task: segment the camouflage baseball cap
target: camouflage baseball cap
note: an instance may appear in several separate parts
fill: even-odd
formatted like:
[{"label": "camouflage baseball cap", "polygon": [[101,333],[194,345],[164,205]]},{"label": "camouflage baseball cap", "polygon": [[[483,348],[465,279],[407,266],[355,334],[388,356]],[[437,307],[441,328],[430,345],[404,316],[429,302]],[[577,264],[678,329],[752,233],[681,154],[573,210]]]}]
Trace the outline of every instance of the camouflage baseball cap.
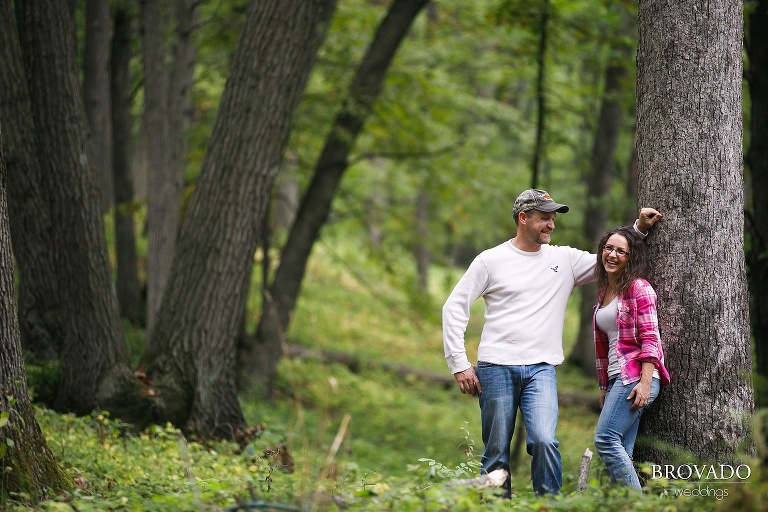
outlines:
[{"label": "camouflage baseball cap", "polygon": [[513,213],[516,219],[518,213],[533,210],[537,210],[545,212],[552,212],[565,213],[569,211],[569,206],[554,202],[551,197],[546,191],[538,189],[529,189],[522,192],[515,201],[513,209]]}]

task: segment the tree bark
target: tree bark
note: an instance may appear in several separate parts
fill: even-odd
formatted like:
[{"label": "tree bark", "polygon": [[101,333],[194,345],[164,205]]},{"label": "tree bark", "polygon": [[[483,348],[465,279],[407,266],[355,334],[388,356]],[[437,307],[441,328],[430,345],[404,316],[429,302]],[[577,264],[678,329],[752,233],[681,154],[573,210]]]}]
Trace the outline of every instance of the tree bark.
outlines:
[{"label": "tree bark", "polygon": [[114,32],[111,55],[111,101],[114,199],[115,205],[114,220],[116,264],[116,289],[121,315],[134,324],[143,324],[144,318],[139,278],[134,216],[134,190],[131,169],[131,145],[133,118],[131,112],[131,103],[129,66],[131,57],[131,14],[127,8],[117,7],[114,17]]},{"label": "tree bark", "polygon": [[[26,493],[32,503],[38,503],[51,495],[72,488],[72,481],[57,463],[36,420],[29,395],[21,352],[20,334],[14,294],[13,268],[11,250],[11,236],[8,215],[7,188],[7,171],[3,153],[2,126],[0,126],[0,503],[4,503],[9,493]],[[6,1],[1,0],[0,17],[8,14]]]},{"label": "tree bark", "polygon": [[176,30],[175,45],[173,51],[173,60],[174,64],[170,71],[169,83],[168,114],[169,124],[168,131],[172,188],[174,195],[171,199],[180,207],[187,162],[187,134],[193,117],[191,95],[197,51],[196,45],[192,36],[199,22],[201,0],[179,0],[176,5]]},{"label": "tree bark", "polygon": [[50,251],[54,254],[61,304],[59,308],[62,340],[61,375],[55,407],[84,415],[97,407],[117,409],[120,405],[115,399],[130,390],[135,391],[136,382],[128,366],[123,335],[120,328],[116,297],[113,292],[98,191],[77,74],[72,34],[74,27],[63,3],[57,0],[16,3],[16,11],[35,128],[35,138],[41,163],[43,191],[49,199],[52,225]]},{"label": "tree bark", "polygon": [[637,150],[636,143],[633,143],[627,167],[628,171],[626,176],[625,187],[625,194],[626,202],[624,210],[624,224],[630,225],[637,219],[638,213],[638,208],[645,205],[638,205],[638,173]]},{"label": "tree bark", "polygon": [[195,191],[190,201],[179,239],[168,286],[152,332],[152,340],[143,358],[148,377],[157,390],[156,415],[199,435],[230,438],[245,425],[235,383],[235,342],[241,323],[253,259],[269,195],[289,131],[290,117],[304,88],[335,6],[335,0],[295,0],[287,1],[251,2],[234,58]]},{"label": "tree bark", "polygon": [[716,0],[703,4],[696,0],[661,1],[641,0],[639,4],[639,33],[637,85],[639,204],[654,204],[665,216],[648,239],[653,265],[652,279],[658,295],[660,332],[665,345],[666,364],[673,379],[646,414],[640,432],[648,436],[635,447],[635,460],[673,463],[675,450],[709,461],[727,463],[736,460],[738,453],[754,453],[749,427],[754,398],[750,376],[751,362],[743,229],[742,148],[742,2]]},{"label": "tree bark", "polygon": [[86,0],[86,17],[85,40],[83,55],[83,94],[85,110],[89,128],[89,136],[93,154],[93,161],[101,194],[102,210],[105,211],[111,207],[114,202],[113,196],[111,138],[109,62],[111,30],[111,14],[108,0]]},{"label": "tree bark", "polygon": [[[625,7],[619,6],[624,25],[618,28],[611,50],[611,57],[605,71],[604,87],[601,106],[591,156],[591,167],[587,183],[587,206],[585,211],[584,232],[585,239],[594,247],[607,226],[608,220],[609,196],[614,174],[616,149],[621,128],[624,107],[622,99],[627,73],[626,67],[634,49],[630,44],[626,43],[624,37],[631,32],[632,25]],[[576,343],[568,359],[589,375],[596,375],[594,338],[592,324],[594,306],[597,301],[597,289],[593,283],[581,287],[580,324]]]},{"label": "tree bark", "polygon": [[176,191],[177,185],[172,175],[170,162],[168,105],[169,77],[166,68],[166,46],[164,31],[163,3],[159,0],[141,0],[141,10],[144,87],[143,128],[147,136],[148,214],[147,236],[148,240],[147,271],[147,332],[151,335],[155,317],[159,308],[169,275],[176,244],[180,206]]},{"label": "tree bark", "polygon": [[[0,117],[6,125],[5,139],[8,174],[8,195],[10,223],[19,277],[19,294],[18,311],[22,345],[29,354],[41,360],[53,360],[59,358],[62,339],[59,294],[56,273],[55,255],[52,250],[52,220],[48,197],[42,180],[43,174],[35,137],[35,130],[16,26],[8,0],[0,0],[0,60],[3,64],[3,71],[0,75]],[[40,397],[47,402],[53,397]]]},{"label": "tree bark", "polygon": [[[756,372],[764,378],[768,378],[768,202],[766,198],[768,194],[768,33],[765,29],[768,24],[768,0],[759,0],[749,19],[748,27],[747,48],[749,59],[748,79],[750,96],[750,144],[747,156],[747,161],[751,182],[752,199],[748,226],[751,244],[747,256],[750,293],[752,332],[754,336],[756,359]],[[762,406],[768,405],[764,392]]]},{"label": "tree bark", "polygon": [[336,117],[314,170],[312,180],[305,194],[281,255],[281,260],[272,283],[263,297],[262,314],[255,337],[257,344],[247,344],[248,338],[242,338],[238,353],[239,382],[243,388],[252,390],[265,386],[268,393],[282,352],[283,338],[296,303],[310,253],[331,210],[332,201],[341,179],[348,166],[348,156],[383,86],[387,70],[396,51],[415,17],[429,0],[395,0],[380,25],[353,79],[347,99]]}]

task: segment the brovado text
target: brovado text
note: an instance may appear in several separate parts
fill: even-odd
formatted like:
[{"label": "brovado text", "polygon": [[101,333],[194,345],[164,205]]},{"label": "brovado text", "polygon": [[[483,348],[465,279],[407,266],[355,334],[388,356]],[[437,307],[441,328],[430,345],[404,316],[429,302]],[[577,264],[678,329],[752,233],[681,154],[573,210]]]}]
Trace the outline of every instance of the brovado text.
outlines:
[{"label": "brovado text", "polygon": [[751,469],[749,465],[741,464],[734,466],[729,464],[709,465],[684,464],[676,466],[672,465],[660,465],[652,464],[652,479],[658,479],[662,478],[683,480],[714,481],[726,481],[734,479],[745,480],[749,478],[751,474]]}]

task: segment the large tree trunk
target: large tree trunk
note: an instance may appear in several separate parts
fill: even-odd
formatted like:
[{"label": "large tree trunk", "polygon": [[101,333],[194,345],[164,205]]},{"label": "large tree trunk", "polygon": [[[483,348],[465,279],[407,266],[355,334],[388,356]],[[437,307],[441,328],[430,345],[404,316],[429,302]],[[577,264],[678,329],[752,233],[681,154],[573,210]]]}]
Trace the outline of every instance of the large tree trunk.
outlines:
[{"label": "large tree trunk", "polygon": [[108,0],[86,0],[86,18],[85,41],[83,56],[83,94],[85,110],[90,131],[90,140],[93,153],[93,161],[101,193],[102,209],[107,210],[113,203],[113,193],[111,159],[111,131],[109,65],[111,26],[111,18]]},{"label": "large tree trunk", "polygon": [[16,3],[16,11],[35,128],[35,138],[41,163],[43,190],[49,200],[52,226],[50,251],[54,254],[61,302],[60,311],[62,345],[61,362],[61,379],[57,390],[56,407],[81,414],[88,413],[95,407],[118,407],[113,399],[126,393],[125,387],[132,390],[136,383],[128,366],[108,259],[100,203],[77,74],[72,34],[75,28],[64,4],[57,0]]},{"label": "large tree trunk", "polygon": [[253,259],[269,195],[289,131],[290,117],[304,88],[335,6],[335,0],[283,0],[251,3],[222,98],[206,155],[181,231],[169,281],[144,360],[148,377],[157,390],[156,412],[159,419],[168,420],[199,435],[231,438],[244,423],[235,385],[235,341],[239,333]]},{"label": "large tree trunk", "polygon": [[[621,128],[624,107],[622,100],[627,78],[627,63],[633,52],[633,45],[627,42],[627,34],[633,32],[634,23],[625,7],[619,5],[624,26],[618,28],[612,48],[611,56],[605,72],[604,89],[591,157],[591,167],[587,183],[587,206],[585,211],[584,232],[585,239],[594,247],[607,226],[608,220],[609,196],[614,173],[616,149]],[[580,322],[576,344],[570,354],[568,359],[589,375],[596,375],[594,339],[592,324],[593,307],[597,301],[597,290],[595,284],[589,284],[581,287]]]},{"label": "large tree trunk", "polygon": [[315,167],[312,180],[305,194],[281,255],[281,260],[273,281],[263,296],[262,313],[255,337],[256,343],[251,342],[252,338],[244,338],[239,346],[238,363],[240,385],[246,389],[255,389],[265,385],[268,393],[282,352],[283,338],[296,303],[310,253],[331,210],[332,201],[343,174],[348,166],[348,156],[383,86],[387,70],[396,51],[414,19],[429,0],[395,0],[380,25],[353,79],[348,96],[332,127]]},{"label": "large tree trunk", "polygon": [[[52,251],[52,223],[49,202],[42,182],[43,174],[36,144],[30,102],[16,27],[8,0],[0,0],[0,62],[4,63],[0,77],[0,117],[6,125],[5,139],[8,170],[8,196],[10,220],[19,278],[19,321],[23,347],[31,355],[42,360],[53,360],[59,357],[62,336],[60,318],[58,285],[56,275],[55,255]],[[40,397],[47,402],[53,397]]]},{"label": "large tree trunk", "polygon": [[131,15],[127,8],[119,7],[115,10],[114,23],[114,32],[111,55],[111,90],[113,174],[115,210],[114,214],[115,232],[116,273],[116,288],[121,314],[134,324],[141,324],[143,320],[143,311],[139,279],[134,217],[134,191],[131,170],[130,157],[133,119],[131,111],[131,100],[129,67],[131,55]]},{"label": "large tree trunk", "polygon": [[147,138],[148,210],[147,301],[147,332],[151,334],[169,275],[176,244],[180,205],[178,200],[177,185],[172,175],[170,161],[168,103],[169,79],[166,67],[166,46],[164,32],[163,2],[159,0],[141,0],[141,11],[144,88],[143,128]]},{"label": "large tree trunk", "polygon": [[[751,217],[748,223],[751,245],[748,255],[752,332],[754,336],[756,359],[756,370],[759,375],[768,379],[768,203],[766,199],[768,195],[768,30],[768,0],[759,0],[749,19],[747,45],[749,60],[748,78],[750,97],[751,138],[747,159],[751,180],[752,194]],[[762,393],[763,406],[768,405],[768,397]]]},{"label": "large tree trunk", "polygon": [[639,4],[639,34],[637,81],[639,203],[656,206],[665,216],[648,239],[659,306],[659,324],[672,381],[645,416],[641,431],[654,440],[637,444],[635,459],[665,464],[675,462],[671,449],[679,449],[705,460],[723,463],[735,461],[738,453],[751,452],[749,418],[753,410],[747,288],[745,273],[743,226],[742,143],[742,2],[715,0],[703,4],[697,0],[641,0]]},{"label": "large tree trunk", "polygon": [[[29,396],[21,352],[20,335],[15,301],[10,227],[8,217],[8,204],[6,198],[7,171],[2,149],[2,126],[0,126],[0,503],[4,502],[10,493],[25,493],[34,504],[54,494],[72,488],[73,482],[56,462],[37,423]],[[8,14],[6,2],[1,0],[0,16]]]}]

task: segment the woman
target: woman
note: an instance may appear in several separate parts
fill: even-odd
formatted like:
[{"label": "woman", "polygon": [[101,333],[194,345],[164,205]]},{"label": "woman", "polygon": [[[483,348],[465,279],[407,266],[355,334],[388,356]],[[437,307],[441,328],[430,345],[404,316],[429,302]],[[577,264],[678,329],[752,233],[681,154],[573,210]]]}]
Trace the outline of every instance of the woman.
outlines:
[{"label": "woman", "polygon": [[661,386],[669,384],[669,375],[665,367],[661,342],[658,328],[655,291],[644,278],[648,265],[647,248],[630,228],[622,227],[607,231],[598,244],[596,272],[599,294],[593,321],[598,381],[601,390],[600,403],[602,410],[596,429],[594,443],[610,474],[611,483],[617,482],[625,486],[640,489],[640,483],[632,462],[632,454],[641,415],[657,396]]}]

